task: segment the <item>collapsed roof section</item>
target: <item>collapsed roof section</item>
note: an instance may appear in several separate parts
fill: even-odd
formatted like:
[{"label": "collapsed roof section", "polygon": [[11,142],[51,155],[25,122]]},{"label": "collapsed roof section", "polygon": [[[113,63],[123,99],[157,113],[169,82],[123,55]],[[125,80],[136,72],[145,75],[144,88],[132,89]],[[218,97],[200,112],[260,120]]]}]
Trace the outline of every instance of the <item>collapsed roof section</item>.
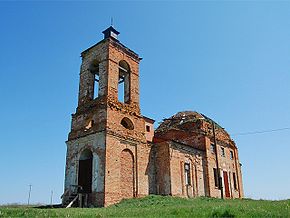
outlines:
[{"label": "collapsed roof section", "polygon": [[160,126],[156,129],[154,137],[154,142],[158,143],[165,141],[175,141],[195,147],[198,149],[204,150],[204,144],[199,140],[203,140],[204,136],[208,136],[212,142],[213,140],[213,126],[215,127],[215,131],[217,142],[220,144],[234,146],[235,148],[235,145],[229,134],[218,124],[208,117],[200,113],[193,111],[182,111],[174,115],[169,118],[164,119]]}]

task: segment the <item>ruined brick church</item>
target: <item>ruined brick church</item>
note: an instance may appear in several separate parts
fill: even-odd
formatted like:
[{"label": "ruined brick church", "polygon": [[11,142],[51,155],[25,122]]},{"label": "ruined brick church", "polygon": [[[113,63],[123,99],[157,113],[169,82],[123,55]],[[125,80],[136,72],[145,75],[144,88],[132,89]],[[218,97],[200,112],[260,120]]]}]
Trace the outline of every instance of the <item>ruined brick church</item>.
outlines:
[{"label": "ruined brick church", "polygon": [[82,61],[80,72],[78,103],[76,111],[72,116],[71,130],[66,143],[67,149],[64,192],[62,199],[64,206],[74,203],[83,206],[108,206],[126,198],[142,197],[151,194],[191,197],[201,196],[229,198],[243,198],[243,190],[241,168],[235,143],[224,129],[208,117],[200,113],[191,111],[180,112],[165,120],[154,131],[154,120],[141,114],[139,99],[140,92],[139,83],[139,63],[141,59],[136,53],[121,43],[118,39],[119,32],[111,26],[104,31],[104,39],[81,53]]}]

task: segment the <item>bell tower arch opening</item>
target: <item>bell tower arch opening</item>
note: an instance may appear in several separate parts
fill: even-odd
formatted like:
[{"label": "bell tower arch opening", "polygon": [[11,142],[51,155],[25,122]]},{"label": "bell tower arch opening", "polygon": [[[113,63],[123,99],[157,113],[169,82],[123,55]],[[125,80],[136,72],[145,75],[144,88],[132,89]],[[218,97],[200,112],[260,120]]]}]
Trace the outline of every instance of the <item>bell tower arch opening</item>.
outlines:
[{"label": "bell tower arch opening", "polygon": [[79,192],[86,193],[91,193],[92,191],[92,167],[93,155],[90,149],[85,149],[81,154],[79,160],[78,180],[78,185],[80,188]]},{"label": "bell tower arch opening", "polygon": [[[83,196],[82,201],[88,203],[88,205],[105,206],[118,202],[124,198],[131,198],[147,191],[139,188],[138,184],[137,161],[138,151],[137,146],[147,149],[144,128],[145,122],[140,110],[139,91],[139,64],[142,59],[139,55],[118,41],[117,35],[120,33],[112,27],[108,27],[104,32],[104,39],[85,50],[81,54],[82,61],[80,70],[78,104],[76,110],[72,115],[71,130],[68,136],[67,145],[66,173],[65,184],[65,194],[63,200],[63,205],[68,205],[70,200],[74,195]],[[76,190],[75,185],[81,186],[82,190]]]},{"label": "bell tower arch opening", "polygon": [[130,101],[130,67],[128,63],[124,60],[123,60],[119,62],[119,69],[118,88],[118,100],[121,102],[125,103],[129,103]]},{"label": "bell tower arch opening", "polygon": [[93,61],[91,65],[89,71],[90,69],[90,71],[93,75],[93,81],[94,79],[93,86],[93,99],[98,98],[99,94],[99,63],[96,59],[95,61]]}]

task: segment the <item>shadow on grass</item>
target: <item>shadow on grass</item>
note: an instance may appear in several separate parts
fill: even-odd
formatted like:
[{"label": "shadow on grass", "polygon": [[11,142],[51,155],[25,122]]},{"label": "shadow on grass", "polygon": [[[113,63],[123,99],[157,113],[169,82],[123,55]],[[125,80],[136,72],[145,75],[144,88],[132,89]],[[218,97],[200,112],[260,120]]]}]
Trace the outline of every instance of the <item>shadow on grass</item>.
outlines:
[{"label": "shadow on grass", "polygon": [[56,204],[52,205],[45,205],[35,206],[32,208],[41,209],[50,209],[59,208],[63,208],[62,205],[63,204]]},{"label": "shadow on grass", "polygon": [[227,210],[217,210],[213,211],[210,217],[215,217],[213,218],[222,217],[232,218],[236,216],[233,214],[233,213],[226,209]]}]

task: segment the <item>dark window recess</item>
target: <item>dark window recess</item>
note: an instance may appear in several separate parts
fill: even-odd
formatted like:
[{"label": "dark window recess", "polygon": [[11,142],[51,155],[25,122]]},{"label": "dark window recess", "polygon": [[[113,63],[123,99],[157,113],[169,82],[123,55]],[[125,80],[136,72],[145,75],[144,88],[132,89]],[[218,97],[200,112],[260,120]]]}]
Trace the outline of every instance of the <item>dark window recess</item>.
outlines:
[{"label": "dark window recess", "polygon": [[184,165],[185,177],[185,185],[191,185],[190,170],[190,164],[189,163],[185,163]]},{"label": "dark window recess", "polygon": [[211,150],[211,152],[215,153],[215,144],[212,143],[210,148]]},{"label": "dark window recess", "polygon": [[94,99],[98,97],[99,87],[99,65],[98,61],[94,61],[91,65],[89,69],[92,74],[93,74],[94,80],[93,93],[93,97]]},{"label": "dark window recess", "polygon": [[150,126],[148,125],[146,125],[146,131],[149,132],[150,132]]},{"label": "dark window recess", "polygon": [[219,184],[218,180],[218,176],[217,169],[215,168],[213,168],[214,176],[215,187],[218,187],[218,182]]},{"label": "dark window recess", "polygon": [[237,189],[237,186],[236,175],[237,174],[233,173],[233,179],[234,185],[234,189]]},{"label": "dark window recess", "polygon": [[224,157],[225,157],[225,148],[223,147],[221,147],[221,156]]},{"label": "dark window recess", "polygon": [[126,117],[121,120],[121,125],[125,128],[131,130],[135,129],[134,128],[134,124],[133,123],[129,118]]},{"label": "dark window recess", "polygon": [[233,156],[233,151],[230,151],[230,159],[233,160],[233,158],[234,154]]}]

